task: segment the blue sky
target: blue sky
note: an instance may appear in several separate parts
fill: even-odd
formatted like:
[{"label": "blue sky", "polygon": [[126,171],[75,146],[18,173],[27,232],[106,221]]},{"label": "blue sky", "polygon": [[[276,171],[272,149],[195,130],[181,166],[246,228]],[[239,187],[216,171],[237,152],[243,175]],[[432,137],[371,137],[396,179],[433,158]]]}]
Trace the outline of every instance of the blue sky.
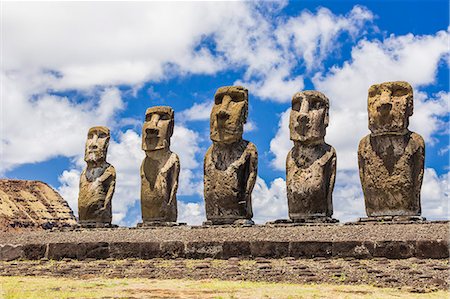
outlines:
[{"label": "blue sky", "polygon": [[0,173],[2,177],[45,181],[58,190],[76,212],[79,174],[86,163],[82,160],[87,129],[95,125],[106,125],[111,128],[112,136],[108,159],[117,169],[117,185],[113,203],[114,222],[124,225],[133,225],[140,220],[139,191],[139,167],[144,155],[140,147],[140,131],[146,108],[155,105],[171,105],[175,111],[176,126],[171,149],[180,155],[182,169],[178,194],[179,220],[196,225],[205,219],[202,198],[203,155],[209,146],[209,115],[215,91],[219,86],[241,84],[248,88],[250,100],[249,118],[244,137],[256,144],[259,153],[258,178],[253,194],[254,218],[259,223],[287,216],[284,161],[291,144],[288,133],[288,117],[291,97],[296,91],[316,89],[326,94],[330,100],[331,109],[326,141],[337,149],[337,181],[333,196],[335,217],[343,221],[351,221],[366,214],[357,170],[356,151],[359,140],[368,133],[366,106],[368,88],[372,84],[396,80],[409,81],[415,89],[415,105],[410,128],[423,136],[426,142],[426,167],[422,195],[423,215],[431,219],[448,219],[449,141],[449,9],[447,1],[296,1],[258,4],[251,2],[113,3],[18,3],[6,2],[2,3],[1,140]]}]

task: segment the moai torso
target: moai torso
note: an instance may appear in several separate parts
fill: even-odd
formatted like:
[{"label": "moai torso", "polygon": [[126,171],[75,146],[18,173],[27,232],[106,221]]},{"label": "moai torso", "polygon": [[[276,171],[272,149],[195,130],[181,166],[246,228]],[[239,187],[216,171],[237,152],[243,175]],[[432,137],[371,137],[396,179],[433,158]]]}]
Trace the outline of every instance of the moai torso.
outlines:
[{"label": "moai torso", "polygon": [[141,204],[142,218],[144,223],[152,223],[177,222],[177,203],[176,194],[178,186],[178,179],[180,168],[179,157],[169,149],[170,143],[170,137],[172,136],[174,123],[174,115],[173,110],[169,107],[152,107],[147,110],[142,136],[143,140],[142,147],[146,153],[146,157],[142,163],[140,171],[141,179]]},{"label": "moai torso", "polygon": [[204,194],[205,198],[206,212],[208,219],[251,219],[253,216],[251,204],[251,193],[248,192],[251,186],[247,186],[248,183],[252,183],[253,177],[252,171],[256,168],[257,158],[257,153],[255,145],[247,141],[242,140],[237,144],[233,144],[227,147],[222,146],[212,145],[208,150],[205,157],[204,166],[205,177],[204,178]]},{"label": "moai torso", "polygon": [[86,144],[85,155],[85,159],[87,166],[81,174],[80,179],[78,205],[79,221],[81,225],[97,226],[110,225],[112,220],[112,197],[115,189],[116,173],[113,166],[106,162],[106,154],[110,136],[109,129],[105,127],[94,127],[89,130],[88,137]]},{"label": "moai torso", "polygon": [[371,217],[382,216],[419,216],[421,212],[420,197],[420,191],[423,178],[424,164],[424,153],[425,149],[424,142],[421,136],[408,130],[408,119],[413,110],[413,96],[411,86],[406,82],[389,82],[371,86],[369,90],[369,102],[368,106],[369,118],[369,128],[372,133],[364,137],[360,142],[358,150],[358,157],[360,177],[364,195],[367,215]]},{"label": "moai torso", "polygon": [[294,146],[288,154],[286,162],[286,177],[289,217],[294,221],[308,220],[310,219],[331,217],[333,213],[332,202],[332,193],[334,186],[336,171],[336,153],[333,147],[324,142],[325,130],[328,124],[328,109],[329,101],[322,93],[315,91],[304,91],[294,95],[292,103],[292,109],[290,117],[290,134],[291,138],[294,142]]},{"label": "moai torso", "polygon": [[215,96],[215,104],[212,109],[210,123],[210,134],[213,144],[206,153],[204,163],[204,191],[206,214],[207,219],[214,224],[230,224],[242,220],[251,220],[252,216],[251,195],[257,177],[257,151],[254,144],[242,139],[243,126],[246,121],[248,108],[248,91],[240,86],[220,87]]}]

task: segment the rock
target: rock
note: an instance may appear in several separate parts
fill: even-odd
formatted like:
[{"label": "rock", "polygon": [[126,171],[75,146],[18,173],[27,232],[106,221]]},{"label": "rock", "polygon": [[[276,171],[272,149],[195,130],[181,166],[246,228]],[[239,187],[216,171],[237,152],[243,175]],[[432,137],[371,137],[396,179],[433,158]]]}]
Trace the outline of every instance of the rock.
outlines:
[{"label": "rock", "polygon": [[325,134],[329,119],[329,101],[327,97],[318,91],[305,91],[294,94],[292,101],[292,109],[290,115],[290,139],[294,142],[294,146],[287,155],[286,166],[286,177],[289,217],[294,221],[307,222],[311,219],[315,222],[321,219],[325,221],[333,215],[332,196],[336,174],[336,152],[334,148],[324,142]]},{"label": "rock", "polygon": [[240,86],[229,86],[219,88],[216,93],[210,119],[210,135],[213,145],[207,150],[204,161],[204,195],[207,220],[212,224],[230,224],[243,219],[250,220],[253,216],[251,201],[251,195],[257,176],[257,153],[256,146],[252,143],[242,139],[243,129],[247,119],[248,107],[248,90]]},{"label": "rock", "polygon": [[0,230],[7,230],[15,228],[49,229],[55,227],[73,226],[77,224],[72,211],[65,200],[53,189],[45,183],[38,181],[14,180],[0,179]]},{"label": "rock", "polygon": [[365,258],[371,258],[374,250],[374,246],[373,242],[363,241],[340,241],[338,242],[333,242],[332,247],[332,255],[339,257],[350,257]]},{"label": "rock", "polygon": [[415,242],[411,241],[379,241],[375,243],[373,255],[375,257],[383,257],[393,259],[409,258],[415,256]]},{"label": "rock", "polygon": [[204,242],[198,241],[200,242],[188,242],[185,246],[185,250],[186,258],[195,259],[201,259],[210,257],[213,258],[222,258],[222,246],[221,242]]},{"label": "rock", "polygon": [[332,242],[308,241],[301,242],[290,242],[289,247],[289,255],[293,257],[327,257],[331,256],[332,252]]},{"label": "rock", "polygon": [[407,82],[387,82],[371,86],[369,90],[368,102],[369,128],[371,133],[362,139],[359,144],[358,153],[359,172],[365,200],[366,212],[369,217],[386,216],[419,216],[421,212],[420,197],[420,191],[422,183],[424,170],[424,156],[425,146],[422,136],[408,130],[409,118],[413,112],[413,89]]},{"label": "rock", "polygon": [[22,245],[13,245],[8,244],[4,245],[0,245],[0,260],[3,261],[10,261],[22,258],[24,257],[24,254]]},{"label": "rock", "polygon": [[80,185],[78,201],[78,205],[79,221],[80,225],[88,227],[97,227],[110,226],[112,218],[112,198],[114,193],[116,180],[116,172],[114,167],[106,161],[107,150],[109,145],[110,135],[110,131],[107,127],[97,126],[89,129],[85,149],[85,160],[87,164],[80,177]]},{"label": "rock", "polygon": [[146,156],[142,163],[140,171],[141,181],[141,209],[143,222],[176,222],[177,218],[177,203],[176,194],[178,186],[178,180],[180,169],[180,164],[178,156],[170,150],[170,140],[173,133],[174,125],[174,112],[171,107],[163,106],[155,106],[147,109],[144,124],[142,130],[142,148],[145,152]]},{"label": "rock", "polygon": [[446,240],[418,240],[416,243],[416,256],[422,258],[448,258],[449,256],[449,242]]},{"label": "rock", "polygon": [[287,257],[289,253],[289,242],[262,241],[254,241],[250,243],[251,256],[256,257],[263,257],[280,258]]},{"label": "rock", "polygon": [[223,244],[223,258],[228,259],[226,258],[235,257],[247,257],[251,255],[250,242],[246,241],[225,241]]}]

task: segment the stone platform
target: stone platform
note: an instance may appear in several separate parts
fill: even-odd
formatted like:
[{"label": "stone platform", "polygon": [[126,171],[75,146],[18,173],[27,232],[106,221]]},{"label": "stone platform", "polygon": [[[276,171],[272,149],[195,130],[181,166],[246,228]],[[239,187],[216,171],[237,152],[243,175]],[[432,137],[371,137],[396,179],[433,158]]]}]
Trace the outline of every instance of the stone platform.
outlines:
[{"label": "stone platform", "polygon": [[394,223],[342,224],[308,224],[293,226],[280,226],[274,225],[243,227],[217,226],[212,227],[190,226],[135,228],[108,228],[38,231],[4,232],[0,233],[0,260],[8,261],[18,259],[35,260],[44,258],[58,260],[66,258],[79,260],[92,259],[125,259],[130,258],[143,259],[164,258],[168,259],[177,258],[200,259],[208,258],[223,259],[234,257],[249,259],[257,257],[274,258],[309,258],[320,257],[324,258],[345,257],[366,259],[375,258],[401,259],[412,258],[444,259],[449,257],[450,222],[432,222],[403,224]]}]

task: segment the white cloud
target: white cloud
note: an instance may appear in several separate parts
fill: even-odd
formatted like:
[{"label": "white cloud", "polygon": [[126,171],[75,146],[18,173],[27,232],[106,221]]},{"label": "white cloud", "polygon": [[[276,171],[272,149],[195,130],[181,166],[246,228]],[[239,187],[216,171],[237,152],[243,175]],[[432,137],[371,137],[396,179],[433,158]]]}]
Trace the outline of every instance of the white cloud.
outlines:
[{"label": "white cloud", "polygon": [[446,173],[440,176],[437,175],[435,170],[431,168],[426,168],[424,175],[424,179],[421,191],[422,215],[430,220],[443,219],[450,219],[449,200],[450,202],[450,191],[449,187],[450,183],[450,173]]},{"label": "white cloud", "polygon": [[269,188],[263,179],[258,176],[252,195],[253,219],[257,224],[261,224],[278,219],[287,219],[288,215],[286,191],[286,183],[282,178],[278,178],[272,181]]},{"label": "white cloud", "polygon": [[204,204],[202,203],[187,203],[180,201],[178,201],[178,222],[186,223],[189,225],[201,225],[206,219]]},{"label": "white cloud", "polygon": [[194,103],[193,106],[187,109],[182,111],[178,114],[178,118],[181,122],[186,121],[200,121],[209,120],[211,111],[214,103],[213,101],[204,101],[206,102],[198,103]]},{"label": "white cloud", "polygon": [[270,143],[270,151],[274,154],[274,158],[271,163],[275,169],[282,170],[284,171],[286,166],[286,158],[289,151],[293,146],[293,142],[290,140],[289,129],[289,117],[291,109],[289,108],[281,114],[277,133]]}]

